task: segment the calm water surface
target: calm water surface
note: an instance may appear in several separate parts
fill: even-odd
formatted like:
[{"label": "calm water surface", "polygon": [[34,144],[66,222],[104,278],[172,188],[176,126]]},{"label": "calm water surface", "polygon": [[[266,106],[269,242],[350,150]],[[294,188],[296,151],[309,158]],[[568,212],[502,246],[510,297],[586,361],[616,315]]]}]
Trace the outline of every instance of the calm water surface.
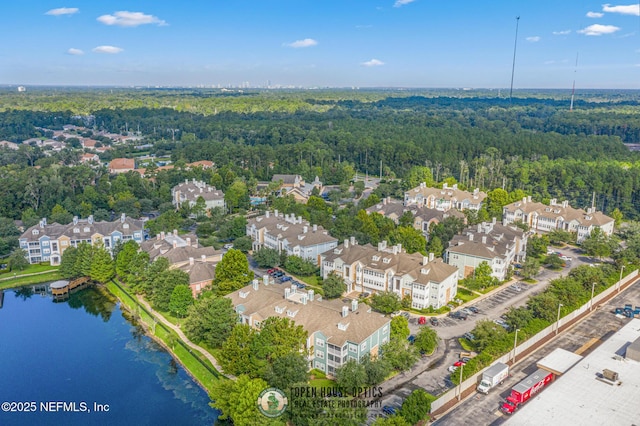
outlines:
[{"label": "calm water surface", "polygon": [[[10,412],[0,411],[0,425],[213,425],[218,413],[209,406],[209,397],[173,360],[169,354],[124,317],[116,301],[95,289],[87,289],[73,295],[69,301],[54,303],[50,296],[33,294],[29,287],[18,290],[4,291],[3,305],[0,311],[0,402],[36,403],[36,413]],[[108,405],[109,412],[94,412],[94,403]],[[56,411],[44,412],[42,404]],[[83,402],[87,410],[74,412],[65,410],[83,410]]]}]

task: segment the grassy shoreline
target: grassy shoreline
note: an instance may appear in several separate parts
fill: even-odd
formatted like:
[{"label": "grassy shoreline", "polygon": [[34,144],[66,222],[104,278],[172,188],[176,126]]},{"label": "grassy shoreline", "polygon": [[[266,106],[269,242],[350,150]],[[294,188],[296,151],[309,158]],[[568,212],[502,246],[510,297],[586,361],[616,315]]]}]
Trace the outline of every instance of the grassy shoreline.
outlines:
[{"label": "grassy shoreline", "polygon": [[17,288],[25,286],[39,284],[47,282],[59,280],[63,278],[57,270],[52,270],[39,273],[35,275],[29,274],[24,274],[18,275],[14,278],[7,279],[4,281],[0,281],[0,290],[3,290]]},{"label": "grassy shoreline", "polygon": [[164,327],[160,322],[148,314],[138,303],[133,296],[110,281],[105,286],[108,290],[120,300],[122,306],[129,314],[134,319],[143,326],[148,336],[152,338],[167,350],[194,380],[197,383],[206,391],[210,393],[213,386],[217,381],[224,378],[223,374],[213,375],[210,370],[216,370],[208,360],[188,350],[180,342],[180,337],[173,331]]}]

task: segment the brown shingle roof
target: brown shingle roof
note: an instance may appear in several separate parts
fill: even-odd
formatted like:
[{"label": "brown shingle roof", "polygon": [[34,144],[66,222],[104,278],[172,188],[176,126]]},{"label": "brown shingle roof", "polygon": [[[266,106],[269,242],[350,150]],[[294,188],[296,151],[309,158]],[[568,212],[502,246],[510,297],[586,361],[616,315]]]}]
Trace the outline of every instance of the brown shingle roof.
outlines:
[{"label": "brown shingle roof", "polygon": [[[346,304],[338,300],[319,300],[309,301],[304,305],[296,295],[306,294],[308,292],[297,290],[296,294],[288,299],[284,299],[284,288],[279,285],[273,285],[265,286],[260,284],[257,291],[250,285],[227,296],[231,299],[234,306],[244,306],[244,315],[253,315],[254,319],[262,320],[271,317],[282,317],[291,319],[297,324],[302,326],[310,335],[319,331],[328,338],[329,343],[342,347],[347,341],[359,344],[379,329],[390,322],[389,318],[369,310],[368,306],[360,304],[355,312],[351,312],[351,304]],[[344,318],[341,313],[344,305],[349,307],[348,315]],[[348,324],[346,331],[338,328],[338,323]],[[287,316],[287,311],[297,311],[294,317]],[[282,307],[282,313],[276,312],[276,307]],[[239,295],[246,294],[244,298]]]}]

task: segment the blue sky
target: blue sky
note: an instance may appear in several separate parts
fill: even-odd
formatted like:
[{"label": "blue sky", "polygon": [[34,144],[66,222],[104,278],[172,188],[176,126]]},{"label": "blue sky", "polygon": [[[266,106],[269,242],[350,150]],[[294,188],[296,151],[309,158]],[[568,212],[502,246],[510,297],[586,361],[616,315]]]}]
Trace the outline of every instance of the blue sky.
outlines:
[{"label": "blue sky", "polygon": [[514,88],[570,88],[575,77],[577,88],[611,88],[640,89],[640,4],[634,0],[608,4],[581,0],[438,0],[162,0],[97,1],[93,0],[23,0],[2,2],[0,17],[4,40],[0,45],[0,84],[49,85],[86,85],[237,86],[247,83],[253,87],[273,86],[332,87],[442,87],[509,88],[516,26],[516,16],[520,15]]}]

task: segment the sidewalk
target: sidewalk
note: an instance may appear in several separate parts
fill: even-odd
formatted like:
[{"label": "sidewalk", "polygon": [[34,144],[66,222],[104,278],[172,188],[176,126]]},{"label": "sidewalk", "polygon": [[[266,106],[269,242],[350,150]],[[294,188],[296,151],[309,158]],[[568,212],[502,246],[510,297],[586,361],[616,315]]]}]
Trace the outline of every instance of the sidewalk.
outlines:
[{"label": "sidewalk", "polygon": [[432,355],[422,358],[410,369],[396,375],[380,384],[383,396],[388,396],[394,391],[410,382],[418,376],[426,371],[428,371],[430,366],[446,355],[445,348],[444,349],[445,343],[441,338],[438,345]]},{"label": "sidewalk", "polygon": [[163,316],[159,313],[153,310],[149,303],[140,295],[137,295],[137,300],[156,318],[166,326],[175,331],[184,343],[192,349],[198,351],[210,361],[216,370],[228,378],[235,380],[235,376],[223,373],[223,370],[213,355],[203,348],[190,341],[182,331],[180,328],[170,322]]},{"label": "sidewalk", "polygon": [[0,278],[0,281],[4,281],[16,279],[24,277],[39,275],[47,274],[55,272],[58,272],[57,268],[52,270],[50,270],[32,273],[26,274],[17,275],[8,277]]}]

